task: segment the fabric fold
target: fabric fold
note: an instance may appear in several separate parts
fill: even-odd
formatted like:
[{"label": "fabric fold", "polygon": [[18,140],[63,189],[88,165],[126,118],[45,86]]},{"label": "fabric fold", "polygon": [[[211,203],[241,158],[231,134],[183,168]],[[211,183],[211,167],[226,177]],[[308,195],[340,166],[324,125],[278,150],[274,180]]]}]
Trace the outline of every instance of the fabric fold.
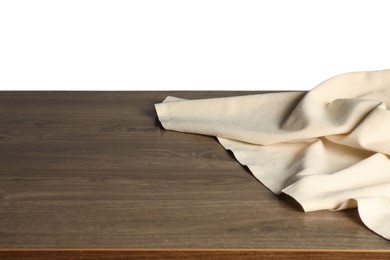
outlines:
[{"label": "fabric fold", "polygon": [[161,103],[155,105],[158,117],[164,128],[170,130],[216,136],[225,149],[230,149],[240,163],[248,167],[255,177],[273,192],[277,194],[284,193],[292,197],[300,203],[305,211],[326,210],[339,210],[356,206],[363,222],[372,230],[386,239],[390,239],[390,228],[386,221],[389,217],[390,201],[390,136],[388,130],[390,126],[390,112],[387,108],[390,103],[390,70],[348,73],[339,75],[323,82],[308,92],[284,92],[220,98],[189,100],[169,96]]}]

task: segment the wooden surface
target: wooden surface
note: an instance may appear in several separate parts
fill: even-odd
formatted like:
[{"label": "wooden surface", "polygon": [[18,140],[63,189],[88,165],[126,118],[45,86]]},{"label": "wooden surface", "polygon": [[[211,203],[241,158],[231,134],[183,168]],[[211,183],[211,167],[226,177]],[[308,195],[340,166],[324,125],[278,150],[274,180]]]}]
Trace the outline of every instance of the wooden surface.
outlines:
[{"label": "wooden surface", "polygon": [[162,128],[156,117],[153,104],[160,102],[168,95],[189,98],[219,97],[249,94],[254,92],[0,92],[0,248],[176,248],[198,249],[203,248],[308,249],[362,250],[390,250],[390,243],[371,232],[361,222],[355,209],[336,212],[325,211],[305,213],[288,197],[277,197],[254,178],[247,169],[243,167],[212,137],[167,131]]},{"label": "wooden surface", "polygon": [[52,260],[87,259],[95,259],[114,260],[135,259],[140,260],[151,259],[175,259],[179,260],[220,259],[226,260],[249,259],[271,259],[278,260],[282,259],[295,260],[320,260],[329,259],[333,260],[348,259],[362,259],[389,260],[389,255],[388,251],[376,250],[365,251],[357,250],[292,250],[270,249],[176,249],[69,249],[34,249],[0,250],[0,259],[14,260],[27,259],[48,259]]}]

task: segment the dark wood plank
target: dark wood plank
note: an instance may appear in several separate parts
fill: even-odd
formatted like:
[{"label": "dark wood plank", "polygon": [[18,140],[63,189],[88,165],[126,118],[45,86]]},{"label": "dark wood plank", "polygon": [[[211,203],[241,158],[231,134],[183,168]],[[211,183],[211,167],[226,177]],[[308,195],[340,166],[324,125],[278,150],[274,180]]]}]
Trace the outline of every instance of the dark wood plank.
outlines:
[{"label": "dark wood plank", "polygon": [[128,250],[124,249],[53,249],[49,250],[45,249],[15,249],[13,250],[0,250],[0,258],[10,260],[33,259],[55,259],[59,260],[78,259],[102,259],[109,260],[113,259],[117,260],[126,259],[180,259],[193,260],[202,259],[221,259],[225,260],[248,259],[282,259],[299,260],[304,259],[323,260],[328,259],[332,260],[351,259],[365,259],[385,260],[389,259],[390,254],[386,251],[374,250],[369,251],[333,250],[302,250],[252,249],[214,249],[210,250],[200,249],[196,250],[192,249],[132,249]]},{"label": "dark wood plank", "polygon": [[277,197],[265,188],[212,137],[166,131],[162,129],[156,117],[153,104],[160,102],[168,95],[186,98],[205,98],[251,94],[255,92],[42,92],[0,92],[0,248],[252,248],[325,249],[390,250],[390,243],[370,231],[360,222],[356,210],[333,212],[328,211],[303,213],[296,204],[285,196]]}]

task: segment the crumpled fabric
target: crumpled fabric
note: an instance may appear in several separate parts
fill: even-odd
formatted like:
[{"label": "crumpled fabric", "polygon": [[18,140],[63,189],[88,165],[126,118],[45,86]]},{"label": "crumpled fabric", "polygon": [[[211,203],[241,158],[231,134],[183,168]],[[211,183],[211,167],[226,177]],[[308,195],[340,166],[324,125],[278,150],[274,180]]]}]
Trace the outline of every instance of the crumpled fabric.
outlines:
[{"label": "crumpled fabric", "polygon": [[247,166],[256,178],[276,194],[284,193],[295,199],[302,207],[305,212],[323,210],[339,210],[357,207],[362,222],[370,229],[386,239],[390,239],[390,110],[390,69],[380,71],[354,72],[338,75],[323,82],[308,92],[285,92],[218,98],[187,100],[169,96],[161,103],[155,105],[158,118],[165,129],[169,130],[215,136],[225,148],[231,150],[238,161],[243,165]]}]

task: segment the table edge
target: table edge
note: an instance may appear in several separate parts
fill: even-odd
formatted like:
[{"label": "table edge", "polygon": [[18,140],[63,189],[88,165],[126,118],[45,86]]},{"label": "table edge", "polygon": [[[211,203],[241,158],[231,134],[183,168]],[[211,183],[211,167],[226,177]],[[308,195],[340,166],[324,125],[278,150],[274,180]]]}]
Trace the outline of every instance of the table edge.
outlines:
[{"label": "table edge", "polygon": [[342,259],[346,258],[361,259],[373,258],[378,259],[389,259],[390,255],[390,250],[375,250],[331,249],[308,249],[268,248],[262,249],[246,248],[201,248],[197,249],[181,248],[0,248],[0,259],[67,259],[71,258],[84,259],[151,259],[155,258],[184,259],[205,259],[209,258],[218,259],[252,259],[256,258],[279,259]]}]

